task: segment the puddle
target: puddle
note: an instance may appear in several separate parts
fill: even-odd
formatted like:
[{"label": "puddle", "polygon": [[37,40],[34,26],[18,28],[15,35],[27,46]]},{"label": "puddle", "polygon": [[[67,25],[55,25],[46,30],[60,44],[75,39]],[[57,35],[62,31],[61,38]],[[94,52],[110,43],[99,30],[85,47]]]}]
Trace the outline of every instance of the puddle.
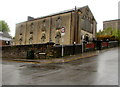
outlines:
[{"label": "puddle", "polygon": [[75,69],[73,70],[82,71],[93,72],[97,72],[97,70],[87,69]]},{"label": "puddle", "polygon": [[37,69],[35,68],[40,69],[53,70],[63,68],[61,66],[48,64],[49,65],[36,65],[26,66],[29,68],[34,68]]}]

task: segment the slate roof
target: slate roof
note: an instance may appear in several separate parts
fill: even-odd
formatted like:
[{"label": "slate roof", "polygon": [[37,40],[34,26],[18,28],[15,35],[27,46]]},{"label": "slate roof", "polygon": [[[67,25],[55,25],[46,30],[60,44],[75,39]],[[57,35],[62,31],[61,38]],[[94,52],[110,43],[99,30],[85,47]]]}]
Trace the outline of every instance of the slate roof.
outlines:
[{"label": "slate roof", "polygon": [[0,32],[0,40],[12,40],[12,38],[9,34],[8,32]]},{"label": "slate roof", "polygon": [[116,21],[120,21],[120,19],[113,19],[115,20],[110,20],[104,21],[102,22],[107,22]]},{"label": "slate roof", "polygon": [[[72,12],[75,11],[75,8],[72,9],[69,9],[69,10],[60,11],[61,12],[54,13],[46,16],[42,16],[43,17],[33,18],[32,20],[28,20],[29,21],[37,20],[42,18],[51,17],[51,16],[59,15],[59,14],[69,13],[69,12]],[[82,7],[77,7],[76,10],[81,10],[82,8],[89,8],[89,6],[87,5]],[[21,22],[21,23],[24,23],[24,22]],[[27,22],[27,21],[24,21]],[[90,9],[89,9],[91,11]],[[92,12],[91,12],[92,13]],[[92,14],[93,15],[93,14]],[[94,17],[94,16],[93,17]],[[95,18],[94,18],[95,19]],[[96,21],[96,20],[95,21]],[[19,24],[19,23],[18,24]]]}]

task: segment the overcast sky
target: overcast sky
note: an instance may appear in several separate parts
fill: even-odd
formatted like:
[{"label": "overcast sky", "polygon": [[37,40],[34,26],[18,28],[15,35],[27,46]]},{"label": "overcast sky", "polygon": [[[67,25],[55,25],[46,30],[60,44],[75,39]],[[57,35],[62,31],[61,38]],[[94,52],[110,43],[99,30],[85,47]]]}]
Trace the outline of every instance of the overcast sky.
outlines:
[{"label": "overcast sky", "polygon": [[10,33],[13,37],[15,34],[15,27],[17,23],[26,21],[27,20],[27,16],[31,16],[35,18],[48,15],[54,13],[70,9],[74,8],[75,6],[80,7],[82,7],[88,5],[92,12],[98,24],[97,25],[97,31],[101,29],[103,29],[103,21],[110,20],[118,19],[118,4],[119,0],[0,0],[0,16],[0,20],[5,20],[8,24],[11,31]]}]

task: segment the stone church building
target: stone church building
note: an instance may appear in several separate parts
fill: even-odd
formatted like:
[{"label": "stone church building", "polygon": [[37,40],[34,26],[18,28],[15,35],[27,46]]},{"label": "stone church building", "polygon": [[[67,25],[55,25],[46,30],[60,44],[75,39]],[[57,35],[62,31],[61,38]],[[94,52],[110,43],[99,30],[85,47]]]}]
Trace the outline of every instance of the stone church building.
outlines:
[{"label": "stone church building", "polygon": [[[51,41],[55,43],[56,44],[61,44],[67,45],[75,43],[77,44],[81,44],[82,42],[82,38],[85,38],[83,39],[88,41],[92,40],[94,37],[95,39],[97,23],[91,11],[88,6],[83,6],[85,7],[77,8],[65,11],[50,15],[38,18],[29,18],[29,20],[21,23],[16,24],[15,44],[16,45],[36,44],[42,43],[46,43]],[[64,42],[62,43],[62,38],[64,38]],[[64,35],[61,34],[63,31]]]}]

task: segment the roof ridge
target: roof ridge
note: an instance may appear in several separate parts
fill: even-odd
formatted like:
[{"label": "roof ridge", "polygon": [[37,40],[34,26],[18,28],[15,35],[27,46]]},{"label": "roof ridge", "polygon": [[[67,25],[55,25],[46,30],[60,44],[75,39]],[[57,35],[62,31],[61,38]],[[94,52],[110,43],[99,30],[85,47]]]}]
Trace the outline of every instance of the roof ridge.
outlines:
[{"label": "roof ridge", "polygon": [[[48,17],[53,16],[60,14],[66,13],[69,12],[74,11],[75,8],[70,9],[66,10],[53,13],[48,15],[35,18],[33,20],[29,20],[29,21],[31,21],[39,19]],[[77,7],[77,9],[81,9],[82,8],[88,7],[88,5],[80,7]],[[28,21],[28,20],[26,21],[22,22],[19,23],[29,22]],[[18,22],[17,24],[19,24]]]}]

